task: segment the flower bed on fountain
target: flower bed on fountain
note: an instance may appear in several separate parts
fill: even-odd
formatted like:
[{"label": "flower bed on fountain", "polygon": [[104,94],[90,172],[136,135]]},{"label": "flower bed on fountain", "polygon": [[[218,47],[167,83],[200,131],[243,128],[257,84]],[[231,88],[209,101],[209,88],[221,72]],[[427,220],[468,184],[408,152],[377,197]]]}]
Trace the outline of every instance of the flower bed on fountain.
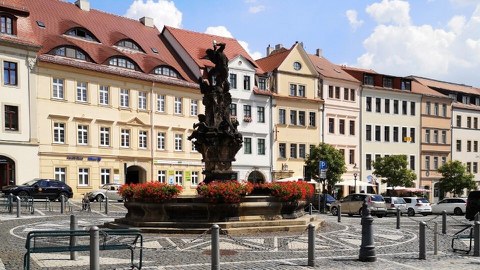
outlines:
[{"label": "flower bed on fountain", "polygon": [[[310,184],[303,182],[269,183],[254,185],[250,183],[242,183],[235,181],[214,181],[207,184],[200,184],[197,188],[198,196],[176,196],[182,191],[180,186],[158,183],[132,184],[122,186],[119,192],[126,199],[125,204],[128,212],[123,222],[136,226],[147,223],[151,226],[156,222],[162,223],[167,222],[190,222],[192,227],[197,222],[218,222],[263,220],[294,219],[304,215],[304,209],[307,199],[313,195],[314,189]],[[254,195],[259,193],[263,195]]]}]

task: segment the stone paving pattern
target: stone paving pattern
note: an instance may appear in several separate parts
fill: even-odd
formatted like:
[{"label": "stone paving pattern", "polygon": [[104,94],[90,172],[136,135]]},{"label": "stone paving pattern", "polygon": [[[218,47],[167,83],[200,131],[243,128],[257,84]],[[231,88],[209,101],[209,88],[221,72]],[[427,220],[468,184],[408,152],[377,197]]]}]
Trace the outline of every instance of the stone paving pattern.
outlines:
[{"label": "stone paving pattern", "polygon": [[[266,233],[254,235],[234,236],[220,235],[220,269],[287,269],[384,269],[480,269],[480,257],[473,257],[473,251],[468,255],[452,252],[451,245],[452,235],[470,222],[459,216],[448,216],[448,230],[446,235],[437,234],[439,243],[438,255],[433,255],[433,223],[437,222],[441,234],[441,216],[428,216],[402,217],[401,229],[396,230],[396,217],[374,218],[374,237],[377,262],[358,262],[359,249],[361,242],[361,218],[343,216],[340,224],[335,216],[320,214],[325,223],[316,233],[315,248],[315,267],[308,267],[307,233]],[[121,203],[111,203],[108,215],[101,211],[98,203],[92,203],[92,212],[81,211],[81,203],[73,201],[71,213],[67,211],[61,216],[58,204],[52,203],[53,211],[45,210],[43,204],[39,202],[33,215],[22,209],[22,216],[18,219],[15,212],[9,215],[4,208],[0,209],[0,238],[0,269],[14,270],[22,269],[26,234],[32,230],[69,229],[70,215],[76,214],[80,228],[87,229],[93,225],[99,225],[125,215],[125,210]],[[144,249],[143,270],[181,269],[211,269],[210,235],[178,235],[144,234]],[[32,269],[57,270],[89,269],[89,252],[80,252],[78,261],[70,261],[69,253],[32,254]],[[100,251],[100,269],[129,269],[129,250],[121,251]],[[427,260],[418,260],[419,254],[418,234],[420,221],[427,221]]]}]

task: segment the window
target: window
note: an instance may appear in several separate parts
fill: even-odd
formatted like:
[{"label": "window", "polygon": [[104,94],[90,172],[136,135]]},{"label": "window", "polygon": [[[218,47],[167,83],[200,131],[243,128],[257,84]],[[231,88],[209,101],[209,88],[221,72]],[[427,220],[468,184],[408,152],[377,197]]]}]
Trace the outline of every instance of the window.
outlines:
[{"label": "window", "polygon": [[355,135],[355,122],[354,120],[350,120],[349,123],[349,134],[351,135]]},{"label": "window", "polygon": [[372,129],[371,125],[366,125],[366,141],[371,141],[372,139]]},{"label": "window", "polygon": [[410,170],[415,170],[415,156],[411,155],[413,156],[410,156]]},{"label": "window", "polygon": [[447,157],[446,159],[446,157],[442,157],[442,166],[445,165]]},{"label": "window", "polygon": [[125,58],[117,57],[112,57],[111,59],[110,57],[109,64],[110,66],[114,66],[128,69],[135,70],[137,69],[135,63]]},{"label": "window", "polygon": [[299,158],[306,158],[306,145],[304,144],[299,144]]},{"label": "window", "polygon": [[181,134],[175,134],[174,143],[175,147],[175,151],[182,151],[183,149],[183,135]]},{"label": "window", "polygon": [[425,168],[426,170],[430,170],[430,156],[425,156]]},{"label": "window", "polygon": [[430,102],[426,102],[426,113],[427,115],[431,115],[431,103]]},{"label": "window", "polygon": [[376,125],[375,128],[375,141],[381,141],[381,126]]},{"label": "window", "polygon": [[19,129],[19,121],[18,108],[17,106],[5,105],[4,108],[4,126],[5,130],[14,131],[18,131]]},{"label": "window", "polygon": [[65,143],[65,123],[60,123],[56,122],[58,123],[54,123],[54,128],[53,133],[54,131],[53,138],[53,142],[56,143]]},{"label": "window", "polygon": [[257,149],[258,155],[265,155],[265,139],[261,138],[258,138],[257,141]]},{"label": "window", "polygon": [[175,97],[174,102],[174,114],[182,114],[182,98],[180,97]]},{"label": "window", "polygon": [[127,89],[120,89],[120,107],[127,108],[129,107],[129,90]]},{"label": "window", "polygon": [[393,88],[393,78],[389,77],[383,77],[383,87],[388,88]]},{"label": "window", "polygon": [[355,151],[354,149],[350,149],[349,152],[349,164],[355,164]]},{"label": "window", "polygon": [[147,131],[141,130],[140,129],[138,140],[139,138],[138,147],[141,149],[146,149],[147,147]]},{"label": "window", "polygon": [[87,60],[87,55],[86,57],[85,53],[78,49],[72,47],[68,47],[62,46],[64,47],[59,47],[55,49],[54,48],[53,54],[60,56],[66,57],[74,59],[85,60]]},{"label": "window", "polygon": [[410,128],[410,142],[413,143],[415,142],[415,128]]},{"label": "window", "polygon": [[66,35],[73,36],[91,41],[95,41],[98,42],[98,40],[87,30],[83,28],[74,28],[66,32]]},{"label": "window", "polygon": [[290,84],[290,96],[296,96],[297,94],[297,85],[293,84]]},{"label": "window", "polygon": [[297,125],[297,111],[293,110],[291,110],[290,113],[290,124],[293,125]]},{"label": "window", "polygon": [[257,121],[260,123],[265,123],[265,109],[266,108],[258,106],[260,107],[257,107]]},{"label": "window", "polygon": [[407,101],[402,101],[402,113],[403,115],[407,115]]},{"label": "window", "polygon": [[87,145],[88,143],[88,126],[86,125],[78,125],[77,130],[77,143],[80,145]]},{"label": "window", "polygon": [[468,117],[467,118],[467,128],[471,128],[472,122],[472,120],[470,116]]},{"label": "window", "polygon": [[1,15],[0,18],[0,32],[5,34],[9,34],[11,35],[15,34],[14,30],[14,20],[10,17],[5,15]]},{"label": "window", "polygon": [[251,118],[252,114],[251,113],[251,105],[244,105],[243,107],[244,113],[244,117],[247,118]]},{"label": "window", "polygon": [[102,105],[109,105],[109,87],[107,86],[100,86],[99,91],[99,103]]},{"label": "window", "polygon": [[366,97],[366,110],[367,112],[371,112],[372,110],[372,98],[370,97]]},{"label": "window", "polygon": [[266,83],[266,79],[264,78],[259,78],[258,86],[260,90],[266,90],[267,88]]},{"label": "window", "polygon": [[443,117],[447,117],[447,105],[446,104],[442,104],[442,115]]},{"label": "window", "polygon": [[393,141],[395,142],[399,142],[399,128],[397,127],[393,127]]},{"label": "window", "polygon": [[229,108],[230,112],[230,115],[236,117],[237,115],[237,104],[233,103],[231,103]]},{"label": "window", "polygon": [[395,114],[399,114],[399,102],[398,100],[394,100],[393,107],[394,107],[393,110],[394,108],[393,113]]},{"label": "window", "polygon": [[439,140],[439,134],[438,130],[434,130],[433,133],[433,142],[436,144],[438,144]]},{"label": "window", "polygon": [[282,158],[286,158],[286,144],[284,143],[279,143],[279,157]]},{"label": "window", "polygon": [[471,173],[471,162],[467,162],[466,165],[466,171],[467,173]]},{"label": "window", "polygon": [[79,168],[78,173],[78,185],[81,186],[88,186],[89,184],[89,169],[87,168]]},{"label": "window", "polygon": [[467,152],[471,152],[472,148],[472,142],[469,140],[467,140]]},{"label": "window", "polygon": [[193,116],[197,116],[198,114],[198,100],[191,100],[190,103],[190,115]]},{"label": "window", "polygon": [[305,92],[306,92],[305,90],[305,86],[303,85],[299,85],[298,88],[298,96],[303,97],[305,97]]},{"label": "window", "polygon": [[442,138],[441,140],[442,144],[446,144],[447,142],[447,132],[448,131],[444,130],[442,132]]},{"label": "window", "polygon": [[407,137],[406,139],[407,135],[407,129],[406,127],[402,127],[402,140],[403,142],[407,142]]},{"label": "window", "polygon": [[409,80],[402,79],[401,84],[401,90],[411,90],[411,81]]},{"label": "window", "polygon": [[385,99],[384,102],[384,109],[385,113],[389,114],[390,112],[390,99]]},{"label": "window", "polygon": [[473,141],[473,150],[474,152],[478,152],[478,141]]},{"label": "window", "polygon": [[183,184],[183,171],[175,171],[175,184],[182,186]]},{"label": "window", "polygon": [[166,171],[164,170],[158,170],[157,173],[157,178],[158,182],[165,183],[166,183]]},{"label": "window", "polygon": [[166,99],[165,95],[162,95],[158,94],[157,97],[157,112],[163,112],[161,113],[165,112],[165,109]]},{"label": "window", "polygon": [[339,133],[341,134],[345,134],[345,121],[344,119],[340,119],[339,122]]},{"label": "window", "polygon": [[374,84],[374,79],[372,75],[365,74],[364,77],[364,82],[363,80],[364,85],[369,85],[373,86]]},{"label": "window", "polygon": [[430,129],[426,129],[425,132],[425,143],[430,143],[430,136],[431,134]]},{"label": "window", "polygon": [[348,88],[344,88],[344,100],[349,100],[349,89]]},{"label": "window", "polygon": [[252,152],[251,146],[252,148],[251,142],[251,138],[247,137],[244,137],[244,154],[251,154]]},{"label": "window", "polygon": [[131,40],[120,40],[116,45],[120,47],[131,49],[137,51],[141,51],[140,47],[134,42]]},{"label": "window", "polygon": [[192,171],[191,174],[191,185],[198,185],[199,181],[199,172],[197,171]]},{"label": "window", "polygon": [[371,154],[366,154],[366,170],[371,170],[372,168],[372,158]]},{"label": "window", "polygon": [[329,98],[333,98],[334,97],[334,93],[333,88],[334,90],[333,86],[329,86],[328,89],[328,96]]},{"label": "window", "polygon": [[52,97],[55,99],[64,99],[64,81],[63,79],[53,78],[52,91],[53,89]]},{"label": "window", "polygon": [[290,158],[297,158],[297,144],[290,144]]},{"label": "window", "polygon": [[479,118],[475,117],[473,119],[473,127],[474,129],[478,129],[478,119]]},{"label": "window", "polygon": [[233,89],[237,89],[237,74],[233,73],[231,73],[229,74],[229,78],[230,88]]},{"label": "window", "polygon": [[456,143],[456,150],[457,152],[461,152],[461,140],[457,140]]},{"label": "window", "polygon": [[165,150],[165,133],[163,132],[158,132],[157,135],[157,150]]},{"label": "window", "polygon": [[336,99],[340,99],[340,87],[336,86],[335,89],[335,97]]},{"label": "window", "polygon": [[385,142],[389,142],[390,140],[390,127],[388,126],[384,126],[384,140]]},{"label": "window", "polygon": [[130,130],[128,129],[121,129],[121,135],[120,146],[124,148],[126,148],[130,147]]},{"label": "window", "polygon": [[143,110],[147,110],[147,93],[145,92],[138,92],[138,109]]},{"label": "window", "polygon": [[411,103],[410,101],[410,115],[414,116],[415,114],[416,107],[416,103],[412,101]]},{"label": "window", "polygon": [[316,126],[316,113],[314,112],[310,112],[309,115],[309,126],[314,127]]},{"label": "window", "polygon": [[109,183],[110,183],[110,169],[106,168],[102,168],[100,173],[101,183],[103,185]]},{"label": "window", "polygon": [[355,101],[356,93],[355,89],[350,89],[350,95],[351,101]]},{"label": "window", "polygon": [[472,163],[473,167],[472,173],[476,174],[477,172],[478,174],[478,162],[474,162]]},{"label": "window", "polygon": [[294,69],[298,71],[299,70],[300,70],[302,66],[301,63],[297,62],[294,62],[293,65]]},{"label": "window", "polygon": [[17,71],[18,73],[17,67],[17,63],[14,62],[4,61],[4,85],[10,85],[14,86],[17,85]]},{"label": "window", "polygon": [[375,106],[376,104],[375,111],[376,112],[380,113],[381,111],[381,98],[376,98],[375,101]]},{"label": "window", "polygon": [[335,133],[335,122],[334,124],[335,119],[334,118],[330,118],[328,119],[329,127],[328,125],[329,129],[329,133],[333,133],[331,134]]},{"label": "window", "polygon": [[61,181],[62,182],[66,182],[66,168],[64,167],[55,167],[54,172],[54,176],[55,180]]},{"label": "window", "polygon": [[244,90],[250,90],[250,76],[246,76],[245,74],[244,79]]},{"label": "window", "polygon": [[439,116],[439,104],[438,103],[434,103],[434,114],[435,116]]},{"label": "window", "polygon": [[305,113],[304,111],[300,111],[298,112],[299,118],[299,125],[301,126],[305,126]]},{"label": "window", "polygon": [[461,115],[457,115],[456,118],[456,125],[457,127],[461,127]]},{"label": "window", "polygon": [[174,69],[172,67],[166,66],[162,66],[160,67],[159,67],[154,70],[154,74],[158,75],[162,75],[174,78],[180,78],[180,76],[178,72]]},{"label": "window", "polygon": [[284,109],[279,109],[279,124],[284,124],[285,126],[286,122],[286,110]]},{"label": "window", "polygon": [[100,127],[100,146],[110,146],[110,128],[108,127]]}]

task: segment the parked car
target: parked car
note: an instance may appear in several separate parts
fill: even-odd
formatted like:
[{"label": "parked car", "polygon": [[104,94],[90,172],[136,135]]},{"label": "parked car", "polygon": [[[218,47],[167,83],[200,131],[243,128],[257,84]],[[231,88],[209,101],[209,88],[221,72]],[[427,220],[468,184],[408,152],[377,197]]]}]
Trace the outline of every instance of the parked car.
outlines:
[{"label": "parked car", "polygon": [[443,198],[445,199],[439,201],[438,203],[434,204],[431,205],[433,215],[434,214],[440,214],[445,210],[447,214],[461,215],[465,214],[466,210],[467,199],[465,198]]},{"label": "parked car", "polygon": [[424,215],[424,216],[428,215],[432,213],[432,208],[429,202],[426,198],[422,197],[403,197],[407,205],[407,212],[408,216],[413,216],[418,213]]},{"label": "parked car", "polygon": [[465,218],[471,221],[475,219],[475,215],[479,212],[480,212],[480,191],[471,191],[469,194],[467,199],[466,212]]},{"label": "parked car", "polygon": [[10,185],[2,187],[2,192],[6,195],[12,194],[15,196],[21,196],[19,197],[30,196],[36,199],[43,199],[47,198],[50,200],[60,200],[60,196],[64,195],[66,201],[73,196],[73,192],[71,187],[64,182],[52,179],[39,179],[37,178],[23,184],[19,185]]},{"label": "parked car", "polygon": [[387,214],[392,214],[396,215],[397,213],[397,208],[401,209],[400,210],[400,214],[407,214],[407,205],[405,201],[402,197],[384,197]]},{"label": "parked car", "polygon": [[91,202],[95,201],[100,202],[98,201],[102,201],[107,197],[111,200],[123,201],[123,199],[118,192],[119,188],[123,185],[115,183],[106,183],[108,184],[104,184],[101,188],[87,193],[87,197]]},{"label": "parked car", "polygon": [[[320,209],[321,209],[320,205],[324,203],[324,194],[320,194],[316,193],[313,198],[311,202],[314,208],[319,210]],[[332,195],[328,194],[326,194],[326,209],[329,210],[331,206],[331,204],[335,202],[336,200]]]},{"label": "parked car", "polygon": [[367,199],[367,205],[370,211],[371,215],[375,215],[380,218],[386,215],[385,201],[383,196],[375,194],[355,193],[347,196],[339,201],[332,203],[330,210],[333,216],[338,214],[338,206],[341,205],[341,213],[350,215],[348,216],[358,215],[362,215],[363,202]]}]

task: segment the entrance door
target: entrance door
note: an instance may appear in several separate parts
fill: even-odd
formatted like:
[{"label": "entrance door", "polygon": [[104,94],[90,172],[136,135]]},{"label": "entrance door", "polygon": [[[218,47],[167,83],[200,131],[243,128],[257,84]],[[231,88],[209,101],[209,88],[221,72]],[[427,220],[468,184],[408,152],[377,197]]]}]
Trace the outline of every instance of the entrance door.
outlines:
[{"label": "entrance door", "polygon": [[15,164],[13,160],[5,156],[0,156],[0,190],[3,186],[15,184]]},{"label": "entrance door", "polygon": [[136,183],[134,184],[146,182],[145,176],[146,178],[146,172],[142,167],[138,166],[131,166],[127,168],[126,178],[125,183],[127,184]]},{"label": "entrance door", "polygon": [[265,179],[262,173],[258,171],[253,171],[249,174],[248,178],[248,182],[253,183],[265,183]]}]

